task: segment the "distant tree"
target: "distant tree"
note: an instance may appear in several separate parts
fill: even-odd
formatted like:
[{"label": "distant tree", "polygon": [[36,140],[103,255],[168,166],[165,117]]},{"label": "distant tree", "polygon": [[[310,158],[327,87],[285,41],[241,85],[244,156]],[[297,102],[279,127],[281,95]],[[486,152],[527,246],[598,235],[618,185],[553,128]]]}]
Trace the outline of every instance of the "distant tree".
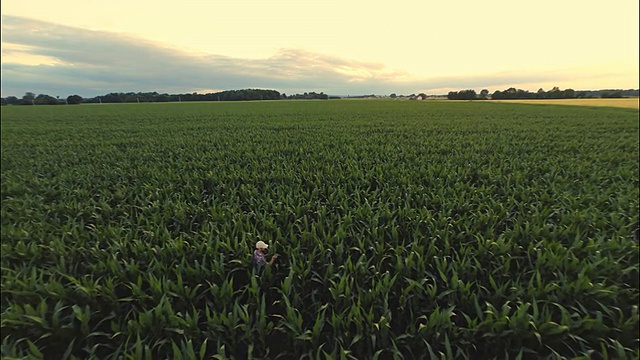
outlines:
[{"label": "distant tree", "polygon": [[513,99],[517,97],[517,94],[518,92],[516,88],[510,87],[512,88],[509,88],[503,92],[503,95],[505,95],[507,99]]},{"label": "distant tree", "polygon": [[463,91],[459,92],[464,96],[462,96],[464,100],[476,100],[477,98],[477,94],[475,91],[475,90],[470,89],[468,90]]},{"label": "distant tree", "polygon": [[563,97],[563,92],[558,88],[560,87],[553,87],[551,90],[546,93],[546,98],[553,99],[558,99]]},{"label": "distant tree", "polygon": [[34,99],[34,103],[37,105],[57,105],[59,101],[55,98],[51,96],[44,94],[40,94]]},{"label": "distant tree", "polygon": [[450,100],[474,100],[478,97],[475,91],[470,89],[468,90],[463,90],[456,92],[453,91],[448,93],[447,98]]},{"label": "distant tree", "polygon": [[121,93],[109,93],[105,95],[103,95],[98,97],[102,103],[117,103],[124,102],[124,98],[125,94]]},{"label": "distant tree", "polygon": [[536,97],[537,95],[528,91],[520,89],[517,89],[514,98],[519,99],[531,99]]},{"label": "distant tree", "polygon": [[67,104],[71,104],[69,105],[76,104],[80,104],[83,102],[83,98],[81,96],[77,95],[71,95],[67,97]]},{"label": "distant tree", "polygon": [[35,94],[31,92],[27,92],[22,98],[20,102],[20,105],[33,105],[36,96]]},{"label": "distant tree", "polygon": [[601,98],[622,98],[623,96],[623,92],[621,91],[606,91],[601,94]]},{"label": "distant tree", "polygon": [[13,96],[8,96],[6,99],[8,105],[18,105],[20,101],[17,97]]},{"label": "distant tree", "polygon": [[478,98],[482,100],[484,100],[488,98],[489,92],[487,89],[482,89]]},{"label": "distant tree", "polygon": [[576,90],[570,89],[560,90],[560,87],[554,87],[550,90],[545,92],[541,87],[535,94],[527,90],[517,89],[513,87],[503,91],[496,91],[492,96],[493,99],[542,99],[546,98],[551,99],[574,98],[579,97],[587,97],[590,95],[582,91],[576,94]]},{"label": "distant tree", "polygon": [[289,95],[287,99],[316,99],[325,100],[330,99],[328,95],[323,93],[323,92],[319,93],[319,94],[315,92],[306,92],[302,94]]},{"label": "distant tree", "polygon": [[8,105],[8,104],[7,100],[3,97],[1,99],[1,105],[3,106]]},{"label": "distant tree", "polygon": [[392,93],[391,95],[390,93],[390,98],[395,98],[398,96],[394,93]]},{"label": "distant tree", "polygon": [[92,98],[83,98],[83,103],[98,103],[100,102],[100,98],[98,97],[94,97]]},{"label": "distant tree", "polygon": [[153,101],[160,102],[166,102],[170,101],[170,97],[169,95],[165,93],[166,94],[159,94],[155,97]]}]

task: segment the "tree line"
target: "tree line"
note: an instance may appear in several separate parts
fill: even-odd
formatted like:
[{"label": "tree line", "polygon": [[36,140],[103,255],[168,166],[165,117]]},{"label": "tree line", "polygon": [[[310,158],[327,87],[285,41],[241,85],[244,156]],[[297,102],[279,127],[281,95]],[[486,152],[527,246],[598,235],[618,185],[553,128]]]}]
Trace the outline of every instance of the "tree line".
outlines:
[{"label": "tree line", "polygon": [[[196,93],[172,94],[153,92],[145,92],[111,93],[89,98],[84,98],[78,95],[71,95],[62,99],[45,94],[36,94],[28,91],[21,99],[15,96],[1,97],[2,105],[48,105],[94,103],[115,103],[205,101],[240,101],[263,100],[298,99],[317,99],[324,100],[341,98],[334,96],[329,96],[323,93],[307,92],[302,94],[288,95],[275,90],[255,89],[244,89],[240,90],[229,90],[213,93],[200,94]],[[576,91],[572,89],[560,90],[557,86],[548,91],[540,89],[536,92],[532,92],[512,87],[502,91],[497,90],[492,94],[485,88],[479,94],[474,90],[470,89],[457,91],[452,91],[447,94],[447,99],[454,100],[517,99],[555,99],[578,98],[611,98],[638,97],[640,93],[639,89],[630,89],[626,90],[614,89]],[[353,98],[377,97],[374,95],[365,95],[361,96],[349,96]],[[426,98],[425,94],[413,95],[409,98]],[[397,94],[391,94],[390,98],[396,98]]]},{"label": "tree line", "polygon": [[83,98],[78,95],[70,95],[65,99],[61,99],[58,97],[53,97],[49,95],[43,94],[36,95],[36,94],[31,92],[27,92],[22,98],[18,98],[14,96],[2,97],[1,102],[2,105],[47,105],[70,104],[78,104],[83,102]]},{"label": "tree line", "polygon": [[[325,100],[330,99],[328,95],[323,93],[322,91],[321,93],[309,92],[310,93],[305,92],[304,94],[287,95],[283,93],[283,98],[288,99],[318,99]],[[334,98],[336,97],[331,97]]]},{"label": "tree line", "polygon": [[488,90],[484,89],[478,94],[473,90],[468,90],[452,91],[447,94],[447,99],[452,100],[484,100],[490,98],[496,100],[523,99],[556,99],[579,98],[593,98],[597,97],[604,98],[618,98],[639,96],[639,89],[619,90],[575,91],[574,89],[568,89],[560,90],[558,87],[554,87],[550,90],[546,91],[541,88],[536,92],[531,92],[526,90],[518,89],[512,87],[502,91],[497,90],[490,96]]},{"label": "tree line", "polygon": [[21,99],[14,96],[2,97],[2,105],[50,105],[69,104],[92,103],[113,103],[170,102],[209,101],[240,101],[263,100],[298,99],[329,99],[329,96],[323,93],[319,93],[312,92],[288,96],[275,90],[255,89],[243,89],[241,90],[229,90],[213,93],[200,94],[196,93],[172,94],[153,92],[145,92],[111,93],[89,98],[84,98],[78,95],[71,95],[64,99],[43,94],[36,95],[35,93],[27,92]]}]

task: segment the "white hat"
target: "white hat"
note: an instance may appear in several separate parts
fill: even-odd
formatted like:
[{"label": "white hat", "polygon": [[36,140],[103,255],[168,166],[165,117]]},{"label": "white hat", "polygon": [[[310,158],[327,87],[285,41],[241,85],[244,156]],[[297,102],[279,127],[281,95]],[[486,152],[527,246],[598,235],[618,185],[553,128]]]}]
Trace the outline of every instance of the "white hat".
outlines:
[{"label": "white hat", "polygon": [[261,241],[258,241],[256,244],[256,249],[267,249],[268,247],[268,246],[265,242]]}]

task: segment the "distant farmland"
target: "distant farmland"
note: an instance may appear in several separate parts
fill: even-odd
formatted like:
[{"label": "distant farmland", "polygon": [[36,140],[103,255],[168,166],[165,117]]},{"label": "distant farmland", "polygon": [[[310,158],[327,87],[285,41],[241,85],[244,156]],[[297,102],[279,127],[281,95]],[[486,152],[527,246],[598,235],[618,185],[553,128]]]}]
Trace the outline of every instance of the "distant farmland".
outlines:
[{"label": "distant farmland", "polygon": [[[127,358],[390,359],[445,359],[634,358],[639,357],[639,129],[637,109],[535,106],[507,102],[399,101],[329,101],[301,101],[84,105],[72,106],[6,106],[1,108],[1,240],[2,357],[105,359]],[[253,272],[251,254],[258,238],[281,257],[262,275]]]},{"label": "distant farmland", "polygon": [[591,98],[579,99],[547,99],[541,100],[533,99],[511,100],[495,100],[492,102],[499,102],[497,103],[508,102],[526,103],[535,104],[548,104],[563,105],[588,106],[617,107],[639,109],[639,98],[597,98],[589,99]]}]

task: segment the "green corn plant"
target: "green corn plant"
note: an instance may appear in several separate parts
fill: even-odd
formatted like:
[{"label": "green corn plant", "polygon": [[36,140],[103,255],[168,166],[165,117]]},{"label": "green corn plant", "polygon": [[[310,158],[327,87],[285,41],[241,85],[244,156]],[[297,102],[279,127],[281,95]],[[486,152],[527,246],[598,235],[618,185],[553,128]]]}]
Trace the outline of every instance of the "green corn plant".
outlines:
[{"label": "green corn plant", "polygon": [[[377,101],[373,102],[261,102],[240,104],[219,103],[109,105],[97,107],[2,107],[2,239],[1,290],[3,357],[107,358],[241,358],[245,357],[368,358],[524,358],[637,357],[638,243],[638,179],[637,114],[623,110],[511,104]],[[261,277],[250,276],[251,247],[258,233],[283,257]],[[271,339],[284,336],[288,349],[278,348]]]}]

